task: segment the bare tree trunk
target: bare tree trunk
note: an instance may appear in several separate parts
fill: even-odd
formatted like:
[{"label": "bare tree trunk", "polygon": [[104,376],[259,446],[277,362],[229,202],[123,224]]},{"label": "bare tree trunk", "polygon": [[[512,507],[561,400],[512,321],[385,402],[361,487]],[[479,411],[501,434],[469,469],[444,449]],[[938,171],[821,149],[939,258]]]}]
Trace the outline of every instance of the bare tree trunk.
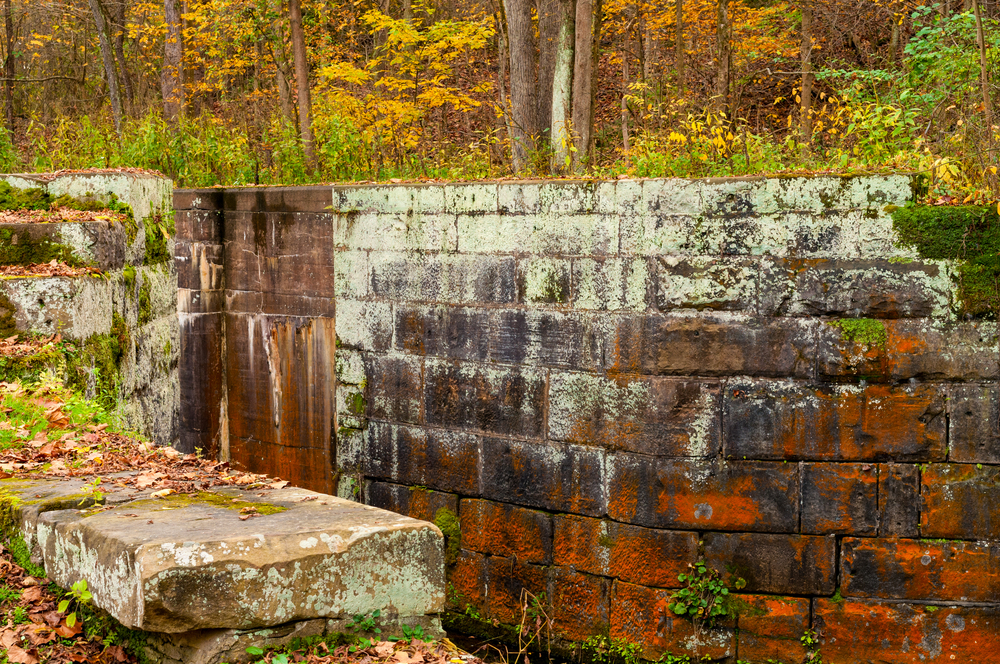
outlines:
[{"label": "bare tree trunk", "polygon": [[628,118],[627,93],[629,80],[627,58],[623,56],[622,61],[622,85],[621,108],[621,129],[623,144],[623,152],[627,155],[630,149],[628,122]]},{"label": "bare tree trunk", "polygon": [[9,139],[13,143],[15,138],[13,89],[15,73],[14,36],[12,7],[11,0],[4,0],[5,38],[5,56],[4,68],[5,84],[5,106],[6,124],[9,134]]},{"label": "bare tree trunk", "polygon": [[595,83],[599,51],[602,10],[602,0],[577,0],[573,90],[573,109],[572,113],[575,151],[572,158],[574,171],[579,173],[591,162],[594,112],[596,89]]},{"label": "bare tree trunk", "polygon": [[93,14],[98,33],[101,53],[108,85],[113,117],[116,133],[121,136],[122,108],[117,75],[115,69],[114,57],[107,31],[107,27],[102,8],[99,0],[89,0],[90,7]]},{"label": "bare tree trunk", "polygon": [[296,82],[297,82],[299,126],[305,157],[310,168],[316,170],[316,159],[313,133],[311,123],[311,100],[308,76],[308,67],[300,0],[289,0],[289,12]]},{"label": "bare tree trunk", "polygon": [[685,65],[684,30],[684,5],[683,0],[675,0],[675,69],[678,83],[679,91],[683,91],[684,87]]},{"label": "bare tree trunk", "polygon": [[800,102],[800,117],[801,139],[803,143],[810,143],[812,136],[812,119],[811,108],[813,80],[811,54],[813,48],[812,37],[812,8],[804,3],[801,12],[801,42],[800,49],[802,72]]},{"label": "bare tree trunk", "polygon": [[535,51],[536,45],[531,15],[531,4],[529,0],[504,0],[504,4],[507,22],[510,63],[510,88],[512,160],[515,173],[528,169],[530,157],[535,148],[535,130],[538,125],[536,119],[537,101],[535,97],[537,90],[535,78],[537,59]]},{"label": "bare tree trunk", "polygon": [[977,44],[979,49],[980,69],[981,67],[980,79],[983,101],[986,131],[988,136],[992,137],[993,112],[992,103],[989,87],[989,66],[987,56],[987,51],[983,28],[980,4],[980,0],[973,0],[973,7],[976,26]]},{"label": "bare tree trunk", "polygon": [[728,115],[728,102],[730,83],[731,57],[730,26],[728,7],[729,0],[717,0],[717,22],[716,29],[718,60],[717,67],[715,93],[713,100],[715,109],[719,113]]},{"label": "bare tree trunk", "polygon": [[125,0],[118,0],[114,6],[114,50],[118,63],[124,95],[125,105],[129,113],[133,113],[134,97],[134,92],[128,72],[126,60],[124,53],[125,23]]},{"label": "bare tree trunk", "polygon": [[[506,32],[504,28],[507,20],[502,16],[503,8],[501,3],[496,21],[498,45],[498,64],[499,62],[497,81],[498,99],[503,115],[503,121],[509,140],[513,141],[514,134],[511,119],[511,110],[507,94],[507,67],[509,55]],[[502,155],[500,161],[504,161]]]},{"label": "bare tree trunk", "polygon": [[559,0],[559,16],[560,24],[558,36],[555,46],[555,65],[552,88],[552,106],[550,130],[552,157],[551,170],[556,173],[565,173],[571,165],[571,146],[575,143],[571,131],[571,121],[574,79],[574,62],[575,16],[573,0]]},{"label": "bare tree trunk", "polygon": [[163,99],[165,118],[170,122],[176,122],[181,114],[184,102],[182,53],[183,53],[181,18],[177,0],[164,0],[166,32],[164,47],[164,63],[161,75],[161,88]]}]

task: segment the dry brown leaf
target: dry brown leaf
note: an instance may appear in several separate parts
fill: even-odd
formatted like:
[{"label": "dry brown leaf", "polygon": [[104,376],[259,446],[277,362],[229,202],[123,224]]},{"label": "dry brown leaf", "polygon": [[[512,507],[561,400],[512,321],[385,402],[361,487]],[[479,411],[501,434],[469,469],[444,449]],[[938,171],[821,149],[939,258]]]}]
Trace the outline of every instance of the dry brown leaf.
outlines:
[{"label": "dry brown leaf", "polygon": [[172,494],[176,493],[175,489],[170,488],[157,491],[149,495],[154,498],[164,498]]},{"label": "dry brown leaf", "polygon": [[7,660],[12,664],[38,664],[39,660],[37,656],[15,645],[11,645],[7,650]]},{"label": "dry brown leaf", "polygon": [[22,594],[22,601],[32,602],[40,600],[42,596],[43,591],[41,586],[37,585],[27,588]]}]

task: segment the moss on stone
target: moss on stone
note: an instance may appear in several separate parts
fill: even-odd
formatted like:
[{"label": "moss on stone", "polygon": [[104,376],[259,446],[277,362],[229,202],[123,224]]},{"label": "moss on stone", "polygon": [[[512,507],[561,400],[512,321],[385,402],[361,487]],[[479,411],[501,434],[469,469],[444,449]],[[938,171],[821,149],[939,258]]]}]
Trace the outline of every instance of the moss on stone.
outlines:
[{"label": "moss on stone", "polygon": [[44,189],[40,188],[19,189],[6,182],[0,181],[0,210],[46,210],[50,208],[52,199]]},{"label": "moss on stone", "polygon": [[19,233],[3,228],[0,232],[0,264],[15,265],[27,265],[35,263],[47,263],[53,260],[61,261],[75,267],[85,264],[73,251],[69,246],[54,242],[47,238],[35,240],[28,238],[26,232]]},{"label": "moss on stone", "polygon": [[347,408],[350,413],[357,416],[361,416],[364,415],[366,407],[366,401],[361,392],[354,392],[347,397]]},{"label": "moss on stone", "polygon": [[145,246],[144,265],[156,265],[168,262],[172,259],[168,241],[175,231],[172,218],[165,219],[157,214],[144,220],[145,240]]},{"label": "moss on stone", "polygon": [[885,348],[887,341],[887,332],[884,324],[881,320],[862,318],[842,319],[830,322],[831,326],[838,327],[841,331],[842,338],[849,343],[865,344],[870,348]]},{"label": "moss on stone", "polygon": [[83,395],[93,393],[94,398],[109,412],[117,407],[121,367],[130,346],[131,338],[128,326],[124,318],[117,312],[113,314],[111,332],[104,334],[94,334],[81,343],[78,349],[67,356],[67,386]]},{"label": "moss on stone", "polygon": [[447,564],[454,564],[457,560],[458,555],[461,548],[461,533],[460,522],[456,514],[447,508],[440,508],[435,514],[434,523],[441,531],[445,538],[445,558]]},{"label": "moss on stone", "polygon": [[15,318],[16,308],[9,298],[0,293],[0,338],[7,338],[19,333]]},{"label": "moss on stone", "polygon": [[153,314],[151,300],[151,288],[148,280],[143,279],[138,291],[137,302],[138,309],[137,322],[138,326],[143,326],[149,323],[153,319]]},{"label": "moss on stone", "polygon": [[45,569],[31,563],[29,548],[21,535],[18,514],[18,509],[22,501],[14,494],[0,487],[0,540],[5,544],[16,564],[23,568],[29,575],[39,578],[45,578]]},{"label": "moss on stone", "polygon": [[128,509],[154,505],[170,509],[176,509],[193,505],[202,505],[237,511],[250,507],[255,508],[257,514],[265,516],[285,512],[289,508],[270,503],[231,498],[217,493],[203,491],[192,494],[174,494],[163,498],[134,501],[126,505]]},{"label": "moss on stone", "polygon": [[962,315],[995,318],[1000,302],[1000,217],[995,206],[909,206],[895,209],[892,213],[893,224],[902,244],[915,250],[925,259],[958,261],[955,276]]}]

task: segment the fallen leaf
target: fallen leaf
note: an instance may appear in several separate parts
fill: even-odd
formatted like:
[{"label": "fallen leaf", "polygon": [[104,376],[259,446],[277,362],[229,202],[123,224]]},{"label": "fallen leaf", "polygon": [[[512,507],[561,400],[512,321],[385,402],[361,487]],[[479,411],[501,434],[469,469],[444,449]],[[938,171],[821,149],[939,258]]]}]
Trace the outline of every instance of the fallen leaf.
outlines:
[{"label": "fallen leaf", "polygon": [[158,491],[154,492],[150,495],[154,498],[164,498],[172,494],[176,493],[174,489],[169,488]]},{"label": "fallen leaf", "polygon": [[82,622],[77,622],[71,627],[65,623],[58,625],[55,629],[55,633],[60,637],[65,638],[69,638],[78,634],[82,631]]},{"label": "fallen leaf", "polygon": [[42,586],[36,585],[26,589],[22,594],[22,600],[29,602],[34,602],[41,599],[43,593]]},{"label": "fallen leaf", "polygon": [[282,489],[290,483],[284,480],[280,480],[274,482],[269,485],[271,489]]},{"label": "fallen leaf", "polygon": [[39,660],[37,656],[30,653],[15,645],[11,645],[7,650],[7,660],[12,664],[38,664]]}]

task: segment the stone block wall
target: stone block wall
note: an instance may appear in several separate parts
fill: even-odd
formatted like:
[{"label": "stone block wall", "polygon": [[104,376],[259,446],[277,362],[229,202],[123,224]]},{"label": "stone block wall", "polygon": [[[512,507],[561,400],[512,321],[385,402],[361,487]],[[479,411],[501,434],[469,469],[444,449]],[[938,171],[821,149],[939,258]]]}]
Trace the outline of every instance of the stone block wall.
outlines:
[{"label": "stone block wall", "polygon": [[62,378],[113,408],[127,428],[139,431],[166,446],[176,441],[179,399],[177,367],[180,353],[177,320],[177,294],[173,255],[172,183],[164,177],[141,173],[102,171],[55,174],[12,174],[0,176],[0,180],[19,190],[40,190],[53,198],[66,195],[82,201],[119,207],[129,217],[126,223],[97,219],[83,222],[31,223],[0,222],[0,263],[25,264],[37,262],[38,251],[100,270],[100,278],[89,274],[77,277],[6,276],[0,279],[0,318],[9,312],[16,330],[44,335],[58,334],[77,343],[77,354],[68,360],[61,357],[50,367]]},{"label": "stone block wall", "polygon": [[[182,379],[182,393],[212,411],[189,434],[198,441],[229,429],[229,453],[245,459],[269,445],[272,413],[335,420],[300,432],[299,447],[330,449],[309,463],[328,466],[341,495],[439,523],[452,543],[449,568],[452,605],[489,621],[518,624],[522,591],[546,595],[559,637],[578,642],[599,633],[638,644],[651,660],[669,651],[734,662],[801,661],[808,655],[800,636],[815,629],[824,662],[987,661],[1000,634],[993,569],[994,503],[1000,442],[1000,353],[995,322],[958,319],[952,264],[924,259],[899,243],[889,212],[913,198],[909,176],[493,183],[232,190],[216,194],[216,207],[196,212],[221,224],[221,241],[198,247],[225,288],[202,288],[186,297],[218,307],[184,344],[226,369],[231,392],[234,372],[247,370],[260,395],[225,401],[208,377]],[[712,630],[699,630],[666,608],[682,573],[698,558],[746,579],[739,616]],[[280,329],[331,324],[336,338],[325,342],[322,380],[312,380],[308,404],[265,394],[292,372],[302,392],[311,370],[299,369],[305,336],[283,346]],[[254,292],[255,314],[228,310]],[[269,453],[258,456],[262,469],[280,474]]]}]

